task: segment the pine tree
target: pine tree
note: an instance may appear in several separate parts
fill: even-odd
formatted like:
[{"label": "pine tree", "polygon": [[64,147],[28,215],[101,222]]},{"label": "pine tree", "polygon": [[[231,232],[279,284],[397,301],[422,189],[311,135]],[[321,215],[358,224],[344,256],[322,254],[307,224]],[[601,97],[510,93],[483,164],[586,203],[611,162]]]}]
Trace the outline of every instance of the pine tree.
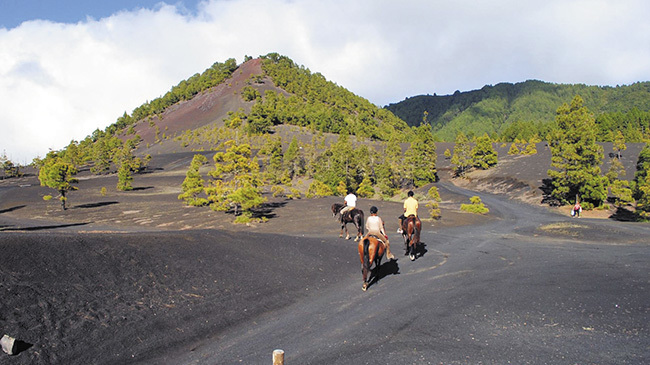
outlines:
[{"label": "pine tree", "polygon": [[196,154],[193,158],[182,185],[182,192],[177,198],[185,201],[187,205],[194,206],[202,206],[207,204],[208,200],[205,198],[199,198],[199,196],[204,190],[205,181],[201,176],[199,170],[201,166],[207,163],[207,159],[204,155]]},{"label": "pine tree", "polygon": [[274,184],[279,183],[282,179],[284,171],[283,166],[283,155],[281,138],[279,137],[271,140],[270,145],[267,151],[266,151],[269,156],[269,159],[266,168],[266,180]]},{"label": "pine tree", "polygon": [[508,153],[508,155],[516,155],[520,154],[520,151],[516,144],[516,143],[513,142],[510,147]]},{"label": "pine tree", "polygon": [[77,172],[76,168],[72,165],[63,161],[54,154],[49,154],[39,171],[39,176],[38,176],[41,186],[46,186],[59,191],[62,210],[66,210],[67,192],[78,189],[74,184],[79,181],[73,177]]},{"label": "pine tree", "polygon": [[139,170],[140,161],[136,159],[133,152],[135,149],[140,139],[137,135],[135,138],[127,140],[123,145],[122,148],[118,150],[114,157],[114,162],[118,169],[118,178],[117,189],[123,191],[132,190],[133,172]]},{"label": "pine tree", "polygon": [[601,175],[601,170],[600,166],[604,157],[602,147],[596,143],[595,133],[596,129],[594,117],[583,104],[583,99],[579,96],[575,96],[570,105],[565,103],[558,108],[556,118],[557,127],[551,134],[552,139],[550,148],[552,155],[551,165],[556,169],[549,169],[548,174],[552,181],[553,189],[551,195],[562,204],[569,204],[577,197],[582,202],[583,207],[588,208],[600,205],[607,197],[606,185],[607,179]]},{"label": "pine tree", "polygon": [[336,188],[336,191],[337,195],[343,196],[347,194],[347,187],[344,181],[342,179],[338,184]]},{"label": "pine tree", "polygon": [[371,180],[369,176],[366,176],[362,181],[357,190],[357,195],[360,197],[367,198],[371,198],[374,196],[375,192],[374,188],[373,188]]},{"label": "pine tree", "polygon": [[474,167],[482,169],[487,169],[497,164],[497,154],[493,147],[492,142],[490,138],[486,132],[483,136],[477,138],[475,147],[472,150],[472,158]]},{"label": "pine tree", "polygon": [[429,183],[435,182],[437,178],[436,171],[436,164],[437,158],[435,145],[431,131],[431,126],[427,123],[422,123],[416,130],[416,135],[414,140],[410,145],[409,149],[405,152],[404,164],[405,178],[409,180],[414,187],[420,187]]},{"label": "pine tree", "polygon": [[237,218],[235,222],[248,222],[252,216],[251,209],[259,206],[265,202],[260,190],[261,180],[257,159],[251,157],[251,149],[249,144],[238,144],[234,141],[226,142],[227,150],[223,152],[218,152],[214,155],[215,169],[208,174],[215,179],[206,190],[212,210],[226,211],[233,208],[235,216],[242,216]]},{"label": "pine tree", "polygon": [[636,211],[639,216],[643,219],[650,219],[650,144],[646,144],[640,153],[638,158],[634,180],[633,197],[637,200]]},{"label": "pine tree", "polygon": [[471,151],[468,139],[463,132],[459,132],[456,137],[454,146],[453,151],[453,155],[451,160],[451,164],[455,165],[454,171],[456,176],[463,176],[468,169],[471,168],[472,164]]},{"label": "pine tree", "polygon": [[298,143],[296,136],[294,136],[288,147],[286,152],[285,152],[283,161],[284,167],[288,174],[291,179],[296,176],[301,176],[304,172],[304,161],[300,155],[300,151]]},{"label": "pine tree", "polygon": [[618,159],[621,159],[622,155],[622,151],[626,151],[627,147],[625,143],[625,138],[623,134],[620,130],[618,130],[614,138],[613,147],[613,149],[616,154]]},{"label": "pine tree", "polygon": [[122,141],[118,138],[111,135],[105,134],[100,137],[97,140],[93,145],[91,154],[94,164],[91,168],[91,173],[100,174],[109,171],[113,158],[116,153],[123,145]]}]

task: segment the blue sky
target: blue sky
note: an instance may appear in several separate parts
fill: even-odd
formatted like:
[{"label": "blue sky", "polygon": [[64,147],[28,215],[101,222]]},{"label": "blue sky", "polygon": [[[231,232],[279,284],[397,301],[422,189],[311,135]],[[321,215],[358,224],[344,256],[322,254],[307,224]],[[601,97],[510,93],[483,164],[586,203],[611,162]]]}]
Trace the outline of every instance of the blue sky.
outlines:
[{"label": "blue sky", "polygon": [[650,80],[650,3],[646,0],[554,0],[536,1],[512,0],[240,0],[128,1],[0,0],[0,151],[17,163],[27,163],[51,149],[57,150],[115,122],[118,117],[149,100],[161,96],[180,81],[232,57],[241,63],[245,55],[256,56],[277,52],[380,106],[423,94],[451,94],[456,90],[467,91],[502,82],[522,82],[531,78],[556,83],[581,83],[591,85],[621,85]]},{"label": "blue sky", "polygon": [[[13,28],[19,25],[24,21],[38,19],[64,23],[75,23],[86,20],[88,16],[95,19],[105,18],[120,11],[132,11],[139,8],[154,8],[162,0],[141,0],[137,1],[123,0],[0,0],[0,27]],[[186,1],[166,1],[170,4],[179,4],[190,12],[195,11],[198,0]]]}]

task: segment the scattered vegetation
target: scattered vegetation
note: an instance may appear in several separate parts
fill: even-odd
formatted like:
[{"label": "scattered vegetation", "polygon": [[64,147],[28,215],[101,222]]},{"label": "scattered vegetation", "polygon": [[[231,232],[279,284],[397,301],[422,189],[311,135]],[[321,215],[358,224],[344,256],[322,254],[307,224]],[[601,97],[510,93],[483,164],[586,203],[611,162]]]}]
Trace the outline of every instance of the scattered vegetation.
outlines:
[{"label": "scattered vegetation", "polygon": [[477,214],[486,214],[490,211],[489,210],[484,204],[478,196],[473,196],[469,199],[471,204],[461,204],[461,210],[467,212]]},{"label": "scattered vegetation", "polygon": [[436,220],[441,218],[441,211],[439,207],[439,203],[441,202],[441,198],[439,193],[437,187],[433,186],[428,190],[427,197],[429,199],[425,205],[428,209],[429,215],[431,219],[436,219]]}]

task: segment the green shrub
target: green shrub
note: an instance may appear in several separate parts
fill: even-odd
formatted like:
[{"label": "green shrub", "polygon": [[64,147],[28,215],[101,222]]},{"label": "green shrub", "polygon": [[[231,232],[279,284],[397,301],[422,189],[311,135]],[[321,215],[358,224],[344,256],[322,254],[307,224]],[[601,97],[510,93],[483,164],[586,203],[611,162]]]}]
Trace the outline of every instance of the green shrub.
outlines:
[{"label": "green shrub", "polygon": [[285,192],[284,188],[282,186],[276,185],[271,188],[272,196],[275,197],[279,197],[284,196]]},{"label": "green shrub", "polygon": [[333,195],[333,192],[331,188],[322,182],[318,180],[313,180],[313,181],[310,185],[307,193],[307,197],[310,198],[314,197],[331,196]]},{"label": "green shrub", "polygon": [[472,196],[470,199],[471,204],[461,204],[461,210],[467,212],[475,214],[486,214],[490,211],[489,210],[482,202],[479,196]]}]

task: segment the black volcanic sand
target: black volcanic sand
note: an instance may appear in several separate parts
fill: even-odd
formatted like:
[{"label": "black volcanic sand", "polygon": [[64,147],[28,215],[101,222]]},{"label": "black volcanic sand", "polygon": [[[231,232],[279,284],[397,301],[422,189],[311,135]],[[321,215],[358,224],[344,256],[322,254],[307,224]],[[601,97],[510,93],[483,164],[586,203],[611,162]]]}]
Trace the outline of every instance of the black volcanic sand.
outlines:
[{"label": "black volcanic sand", "polygon": [[288,305],[311,293],[357,274],[359,264],[342,249],[348,241],[305,239],[296,237],[213,231],[189,231],[183,232],[95,234],[49,232],[45,233],[3,233],[0,260],[0,276],[3,300],[0,305],[0,319],[5,332],[34,346],[13,358],[0,358],[1,363],[83,364],[94,363],[126,363],[140,360],[206,339],[232,325]]},{"label": "black volcanic sand", "polygon": [[[80,175],[79,191],[70,193],[69,209],[63,213],[56,202],[41,199],[52,190],[40,187],[34,175],[0,181],[0,331],[27,343],[16,356],[0,355],[0,364],[103,364],[126,363],[175,364],[270,364],[273,348],[285,349],[287,364],[432,363],[650,363],[650,274],[649,225],[592,219],[574,219],[500,196],[461,189],[445,181],[438,184],[443,200],[441,221],[424,221],[420,257],[412,263],[403,253],[401,239],[395,232],[402,203],[360,200],[359,206],[367,212],[370,205],[377,205],[386,222],[397,261],[384,263],[368,292],[361,292],[361,276],[355,242],[338,239],[339,229],[328,208],[341,198],[287,200],[270,198],[260,213],[270,219],[266,224],[232,225],[232,215],[183,206],[176,198],[192,153],[154,157],[150,174],[136,175],[133,192],[115,192],[116,177]],[[490,209],[488,217],[465,214],[457,208],[473,195],[479,195]],[[109,191],[104,197],[99,192],[104,185]]]}]

